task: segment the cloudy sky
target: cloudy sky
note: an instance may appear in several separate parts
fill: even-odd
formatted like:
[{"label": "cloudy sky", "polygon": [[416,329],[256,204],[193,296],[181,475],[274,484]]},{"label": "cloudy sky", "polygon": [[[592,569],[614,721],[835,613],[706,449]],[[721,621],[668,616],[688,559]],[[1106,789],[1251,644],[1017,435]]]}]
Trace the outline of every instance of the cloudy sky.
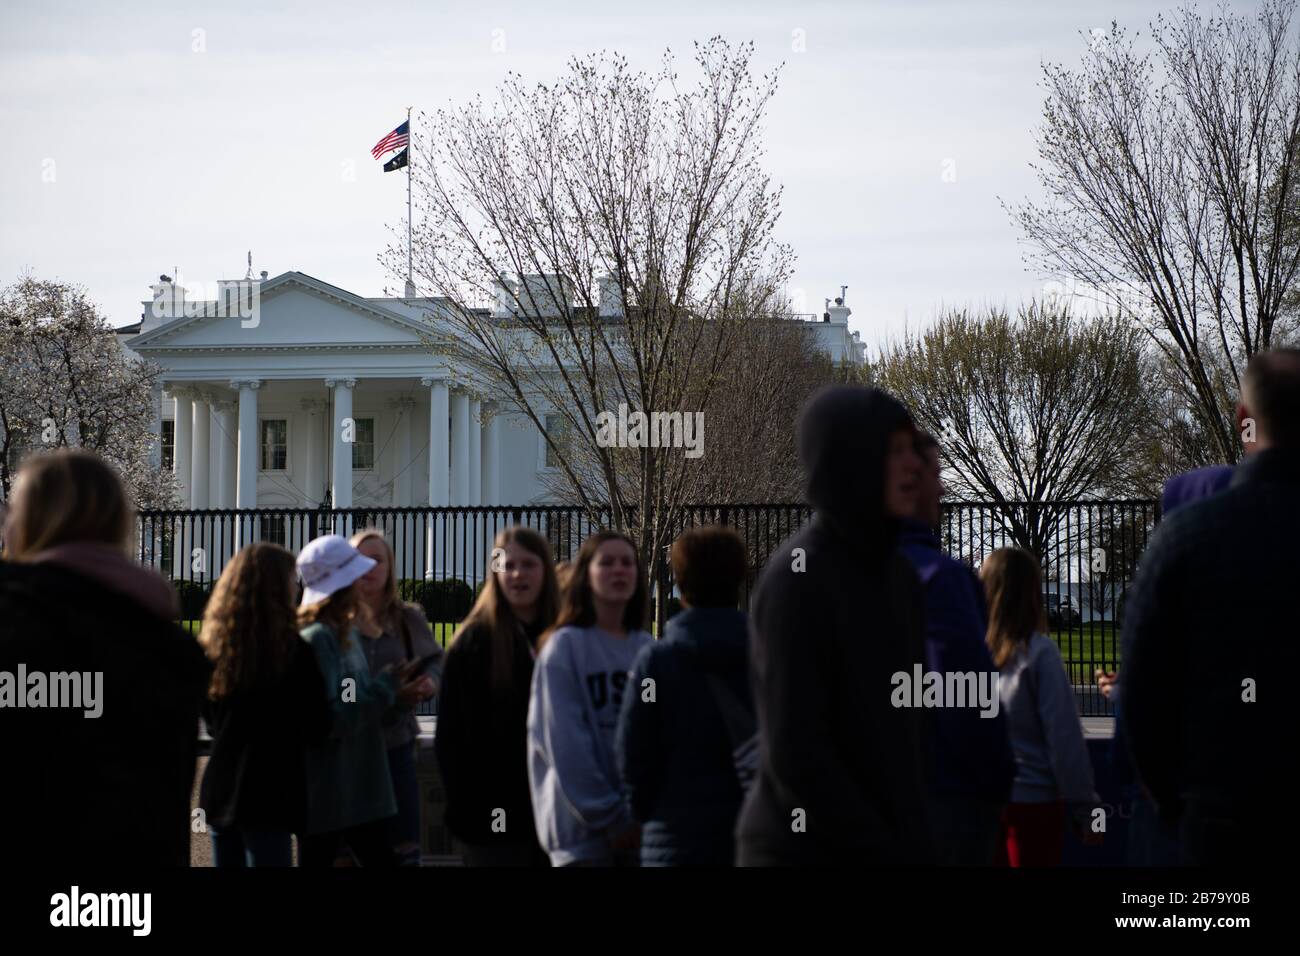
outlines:
[{"label": "cloudy sky", "polygon": [[1079,61],[1089,32],[1114,19],[1136,30],[1176,0],[1156,2],[873,2],[815,4],[758,0],[657,0],[653,4],[448,2],[196,4],[5,2],[0,12],[0,285],[26,271],[83,283],[116,326],[136,321],[150,282],[178,267],[185,281],[243,277],[250,248],[256,271],[300,270],[365,296],[395,284],[376,259],[405,210],[405,176],[383,174],[368,149],[413,107],[427,110],[493,91],[508,70],[539,81],[554,78],[573,54],[616,49],[638,66],[653,70],[667,48],[689,63],[691,42],[715,35],[755,42],[758,70],[785,62],[782,85],[767,122],[768,168],[785,189],[780,236],[799,256],[791,294],[812,312],[846,283],[855,327],[869,343],[928,322],[942,305],[1013,302],[1042,290],[1043,279],[1026,270],[1015,230],[1000,202],[1035,194],[1033,131],[1041,113],[1040,63]]}]

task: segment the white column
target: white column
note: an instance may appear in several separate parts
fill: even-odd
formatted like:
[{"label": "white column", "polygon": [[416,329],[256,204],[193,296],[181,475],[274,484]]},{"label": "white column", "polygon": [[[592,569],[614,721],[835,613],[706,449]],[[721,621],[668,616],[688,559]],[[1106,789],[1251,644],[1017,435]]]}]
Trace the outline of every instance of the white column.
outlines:
[{"label": "white column", "polygon": [[451,395],[451,462],[450,503],[454,506],[463,506],[469,504],[469,492],[468,488],[470,475],[469,461],[470,445],[469,434],[470,430],[469,399],[468,394],[462,390],[456,390]]},{"label": "white column", "polygon": [[234,401],[223,400],[214,403],[215,415],[217,425],[218,463],[217,468],[218,488],[213,500],[213,507],[228,509],[235,507],[237,482],[237,437],[238,429],[237,406]]},{"label": "white column", "polygon": [[[449,387],[446,380],[429,376],[421,379],[421,384],[430,388],[428,468],[428,492],[429,506],[434,508],[447,507],[450,502]],[[437,579],[445,577],[446,554],[440,553],[442,529],[445,519],[432,518],[428,523],[424,570],[420,573],[426,578]]]},{"label": "white column", "polygon": [[172,391],[176,405],[174,424],[174,450],[173,461],[174,473],[180,488],[182,507],[186,509],[191,507],[192,454],[193,390],[178,388]]},{"label": "white column", "polygon": [[163,386],[160,381],[156,381],[152,390],[152,409],[153,415],[152,432],[157,439],[152,448],[150,456],[150,461],[153,469],[161,470],[162,434],[162,418]]},{"label": "white column", "polygon": [[300,404],[306,413],[306,469],[302,489],[304,493],[303,507],[314,508],[318,507],[324,499],[324,472],[325,468],[324,441],[324,416],[328,409],[328,403],[319,399],[303,399]]},{"label": "white column", "polygon": [[[354,439],[355,424],[352,419],[352,391],[356,384],[356,378],[326,379],[325,384],[334,391],[332,491],[333,508],[352,508],[352,442],[344,437]],[[347,436],[343,433],[347,425]]]},{"label": "white column", "polygon": [[483,505],[497,506],[505,503],[502,498],[500,476],[500,432],[502,421],[501,410],[493,407],[488,413],[490,417],[484,427],[483,450],[483,480],[482,495]]},{"label": "white column", "polygon": [[408,507],[412,505],[411,487],[411,421],[415,402],[412,398],[402,397],[391,400],[388,404],[394,411],[397,417],[395,425],[391,470],[394,475],[392,486],[392,497],[391,504],[395,507]]},{"label": "white column", "polygon": [[257,507],[257,486],[259,445],[258,424],[258,404],[257,391],[261,385],[261,380],[231,381],[231,387],[239,390],[238,411],[236,508],[248,509]]},{"label": "white column", "polygon": [[426,377],[421,379],[421,384],[430,388],[428,495],[430,507],[446,507],[450,502],[450,477],[449,404],[448,386],[445,380]]},{"label": "white column", "polygon": [[473,397],[469,403],[469,462],[468,505],[482,505],[482,440],[483,434],[481,401]]},{"label": "white column", "polygon": [[193,406],[191,507],[195,509],[206,509],[211,507],[211,473],[210,458],[211,436],[211,409],[206,395],[200,394],[193,402]]}]

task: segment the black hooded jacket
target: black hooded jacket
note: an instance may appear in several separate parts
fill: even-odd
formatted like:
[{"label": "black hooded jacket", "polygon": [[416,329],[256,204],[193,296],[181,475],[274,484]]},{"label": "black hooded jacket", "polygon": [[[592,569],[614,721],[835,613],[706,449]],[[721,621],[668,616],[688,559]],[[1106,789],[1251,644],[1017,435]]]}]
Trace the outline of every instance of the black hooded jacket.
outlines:
[{"label": "black hooded jacket", "polygon": [[751,678],[761,740],[761,771],[743,807],[736,833],[740,865],[928,864],[934,861],[924,797],[923,712],[891,706],[892,675],[925,661],[921,587],[908,561],[895,549],[899,524],[884,511],[885,460],[891,434],[912,425],[905,408],[884,392],[856,387],[830,387],[819,392],[803,410],[798,430],[809,503],[816,509],[814,520],[771,554],[751,604]]},{"label": "black hooded jacket", "polygon": [[0,749],[6,768],[0,788],[0,858],[18,871],[34,864],[67,869],[189,866],[192,830],[191,799],[195,776],[200,710],[211,669],[196,640],[171,621],[160,618],[131,597],[57,564],[23,564],[0,561],[0,674],[28,673],[102,675],[99,717],[86,717],[84,708],[0,708]]}]

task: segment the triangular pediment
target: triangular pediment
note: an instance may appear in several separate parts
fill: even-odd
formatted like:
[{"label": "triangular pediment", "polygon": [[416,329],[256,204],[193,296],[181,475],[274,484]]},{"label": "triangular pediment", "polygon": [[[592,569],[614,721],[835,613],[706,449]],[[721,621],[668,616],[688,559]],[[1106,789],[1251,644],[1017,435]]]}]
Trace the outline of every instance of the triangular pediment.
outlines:
[{"label": "triangular pediment", "polygon": [[242,349],[324,347],[387,347],[420,346],[425,324],[301,273],[289,272],[263,283],[251,315],[197,315],[173,319],[127,342],[131,348],[144,351],[183,349]]}]

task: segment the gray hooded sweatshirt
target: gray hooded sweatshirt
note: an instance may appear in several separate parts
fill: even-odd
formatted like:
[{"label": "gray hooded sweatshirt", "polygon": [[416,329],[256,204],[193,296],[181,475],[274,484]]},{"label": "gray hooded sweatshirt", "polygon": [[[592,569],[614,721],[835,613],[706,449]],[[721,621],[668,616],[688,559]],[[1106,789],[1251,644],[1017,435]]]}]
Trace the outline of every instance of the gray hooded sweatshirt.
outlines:
[{"label": "gray hooded sweatshirt", "polygon": [[615,735],[624,693],[638,692],[627,683],[638,652],[654,640],[648,632],[634,631],[620,639],[595,627],[562,627],[549,637],[534,668],[528,717],[528,766],[535,823],[540,844],[557,867],[581,861],[609,862],[612,858],[609,835],[635,822],[623,788],[615,754]]}]

